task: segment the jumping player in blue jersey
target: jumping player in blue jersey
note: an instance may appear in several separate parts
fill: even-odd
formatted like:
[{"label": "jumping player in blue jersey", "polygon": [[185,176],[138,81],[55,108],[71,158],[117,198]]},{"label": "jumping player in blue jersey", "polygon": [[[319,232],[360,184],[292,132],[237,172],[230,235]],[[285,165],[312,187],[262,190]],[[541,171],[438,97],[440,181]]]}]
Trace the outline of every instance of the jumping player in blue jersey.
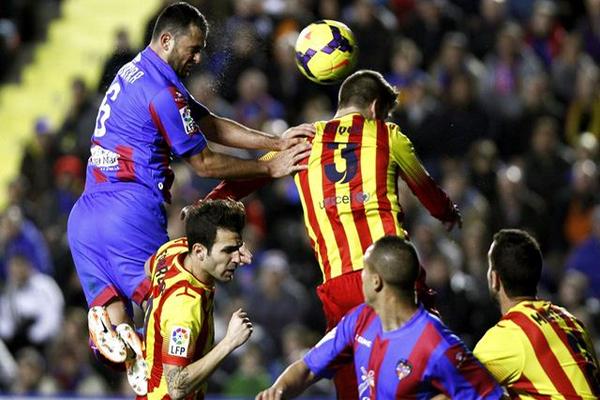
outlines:
[{"label": "jumping player in blue jersey", "polygon": [[439,319],[415,302],[415,284],[419,270],[419,263],[415,249],[407,240],[394,236],[386,236],[377,241],[367,249],[364,258],[364,268],[362,272],[363,293],[367,302],[349,312],[336,327],[300,360],[288,367],[270,388],[257,395],[256,400],[268,400],[294,397],[320,378],[331,378],[336,368],[353,357],[358,384],[359,399],[429,399],[436,396],[466,400],[473,399],[499,399],[503,397],[502,389],[485,368],[474,357],[457,336],[452,333]]},{"label": "jumping player in blue jersey", "polygon": [[[313,128],[308,124],[292,128],[279,139],[213,114],[191,96],[181,81],[200,60],[208,32],[207,22],[198,9],[183,2],[166,7],[157,20],[150,45],[119,70],[100,106],[91,142],[91,155],[88,162],[85,191],[72,209],[68,223],[68,239],[73,258],[90,310],[88,320],[92,342],[102,355],[113,362],[126,362],[129,380],[137,394],[145,394],[145,369],[139,340],[132,327],[130,316],[132,300],[141,306],[147,297],[149,284],[144,272],[144,263],[168,238],[164,202],[170,202],[170,190],[173,180],[170,162],[173,157],[184,159],[202,177],[224,178],[281,177],[304,168],[295,164],[308,154],[309,147],[300,136],[311,136]],[[280,156],[268,161],[244,160],[213,152],[207,145],[207,139],[224,145],[248,149],[281,150]]]}]

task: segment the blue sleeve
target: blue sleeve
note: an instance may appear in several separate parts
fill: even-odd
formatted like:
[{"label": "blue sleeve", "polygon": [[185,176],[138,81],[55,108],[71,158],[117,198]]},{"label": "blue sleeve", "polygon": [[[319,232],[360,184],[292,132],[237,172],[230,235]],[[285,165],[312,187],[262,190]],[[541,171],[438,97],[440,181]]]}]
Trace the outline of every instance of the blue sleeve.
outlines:
[{"label": "blue sleeve", "polygon": [[460,341],[456,341],[449,346],[435,361],[432,366],[431,381],[436,388],[450,397],[468,400],[475,400],[484,399],[489,400],[502,398],[503,390],[486,369]]},{"label": "blue sleeve", "polygon": [[149,108],[152,118],[158,129],[167,142],[171,150],[172,154],[178,157],[188,157],[199,153],[205,148],[207,144],[206,140],[197,123],[196,120],[208,114],[208,110],[194,100],[190,101],[175,88],[170,87],[162,90],[151,100]]},{"label": "blue sleeve", "polygon": [[352,361],[352,359],[355,325],[357,312],[353,312],[343,317],[336,327],[330,331],[305,355],[303,360],[311,371],[317,376],[331,379],[338,367]]}]

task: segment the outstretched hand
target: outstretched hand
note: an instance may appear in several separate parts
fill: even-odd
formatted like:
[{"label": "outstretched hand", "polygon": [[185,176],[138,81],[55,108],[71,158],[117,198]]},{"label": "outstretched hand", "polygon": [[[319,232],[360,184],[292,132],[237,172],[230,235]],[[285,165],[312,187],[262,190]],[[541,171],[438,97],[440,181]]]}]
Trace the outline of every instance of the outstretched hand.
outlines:
[{"label": "outstretched hand", "polygon": [[298,163],[310,155],[311,148],[311,144],[305,141],[303,141],[286,150],[278,152],[275,157],[268,161],[269,167],[269,176],[272,178],[278,178],[289,175],[295,172],[302,170],[307,169],[308,165],[299,165]]},{"label": "outstretched hand", "polygon": [[316,131],[314,125],[309,123],[305,123],[300,125],[292,127],[286,130],[282,135],[280,140],[280,144],[279,151],[285,150],[290,148],[297,144],[305,142],[307,138],[313,137]]}]

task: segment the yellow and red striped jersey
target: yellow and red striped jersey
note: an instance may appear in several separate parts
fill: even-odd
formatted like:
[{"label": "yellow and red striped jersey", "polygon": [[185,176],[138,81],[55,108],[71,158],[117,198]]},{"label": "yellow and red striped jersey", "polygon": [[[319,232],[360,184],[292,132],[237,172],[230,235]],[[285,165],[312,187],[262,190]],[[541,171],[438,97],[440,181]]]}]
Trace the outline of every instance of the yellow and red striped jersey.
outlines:
[{"label": "yellow and red striped jersey", "polygon": [[[163,364],[185,366],[203,357],[213,346],[214,337],[213,308],[214,287],[201,282],[183,267],[183,262],[188,251],[187,238],[181,238],[165,243],[149,260],[149,268],[152,285],[150,298],[146,312],[145,357],[149,368],[147,400],[162,399],[169,399],[166,380],[163,374]],[[203,399],[206,389],[206,383],[199,389],[185,399]]]},{"label": "yellow and red striped jersey", "polygon": [[474,354],[488,369],[500,384],[507,387],[512,399],[598,399],[600,395],[600,373],[598,361],[589,337],[582,323],[564,309],[546,301],[523,301],[509,310],[497,324],[488,331],[475,347]]},{"label": "yellow and red striped jersey", "polygon": [[429,175],[420,162],[409,139],[401,133],[398,125],[380,120],[370,120],[357,113],[352,113],[333,120],[315,123],[316,133],[312,141],[312,151],[307,161],[308,169],[296,174],[294,178],[303,206],[305,223],[311,243],[322,270],[324,281],[363,267],[363,256],[368,246],[381,237],[387,235],[406,236],[402,226],[402,210],[398,200],[398,178],[401,177],[433,216],[443,221],[452,220],[455,216],[452,203]]}]

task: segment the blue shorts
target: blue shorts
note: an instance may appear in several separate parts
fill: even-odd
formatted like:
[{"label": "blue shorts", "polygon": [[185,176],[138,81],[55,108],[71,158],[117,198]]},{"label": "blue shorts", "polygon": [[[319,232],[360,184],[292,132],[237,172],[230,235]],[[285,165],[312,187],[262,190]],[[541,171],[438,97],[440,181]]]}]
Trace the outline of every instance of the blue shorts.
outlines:
[{"label": "blue shorts", "polygon": [[131,299],[140,305],[149,295],[150,283],[145,275],[144,268],[145,261],[164,243],[168,241],[166,226],[166,213],[161,201],[158,201],[151,191],[133,184],[123,184],[118,191],[114,190],[98,191],[83,194],[75,204],[69,216],[67,234],[73,259],[89,307],[106,304],[116,297],[121,298],[129,306]]}]

